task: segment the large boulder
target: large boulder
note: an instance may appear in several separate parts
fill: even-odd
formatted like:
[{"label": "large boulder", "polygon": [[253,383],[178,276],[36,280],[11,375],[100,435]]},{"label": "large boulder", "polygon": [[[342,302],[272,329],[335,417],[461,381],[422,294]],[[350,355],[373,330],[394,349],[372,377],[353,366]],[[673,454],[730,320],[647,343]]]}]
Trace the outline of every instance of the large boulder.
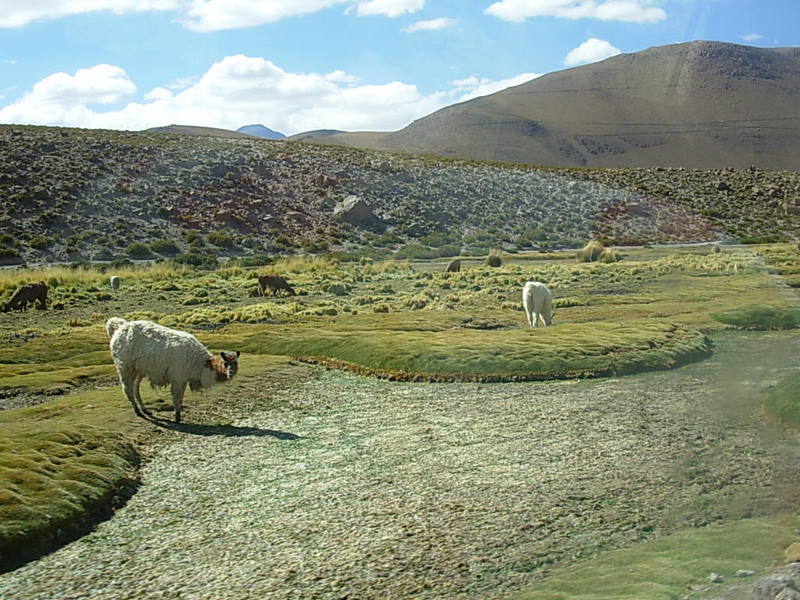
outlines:
[{"label": "large boulder", "polygon": [[334,216],[346,222],[358,227],[371,228],[377,228],[381,227],[382,223],[381,219],[375,215],[370,206],[362,199],[352,194],[340,202],[334,207],[333,212]]}]

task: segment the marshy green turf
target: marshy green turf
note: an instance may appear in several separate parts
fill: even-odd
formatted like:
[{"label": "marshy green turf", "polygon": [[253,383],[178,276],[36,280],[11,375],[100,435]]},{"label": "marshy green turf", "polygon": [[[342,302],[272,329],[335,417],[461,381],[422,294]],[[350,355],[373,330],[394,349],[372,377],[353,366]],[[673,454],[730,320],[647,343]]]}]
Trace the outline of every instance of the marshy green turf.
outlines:
[{"label": "marshy green turf", "polygon": [[[0,313],[0,367],[0,392],[29,394],[73,392],[39,405],[0,412],[0,563],[14,564],[13,548],[40,549],[69,538],[106,511],[114,497],[124,496],[135,485],[138,451],[164,431],[134,416],[118,385],[88,390],[81,384],[115,379],[103,323],[108,317],[145,318],[195,333],[209,348],[243,350],[239,380],[275,378],[274,366],[295,355],[369,374],[402,379],[491,381],[596,376],[666,368],[705,357],[712,350],[707,335],[745,323],[796,324],[796,300],[775,283],[800,271],[800,255],[786,244],[757,249],[736,248],[713,254],[707,250],[643,249],[618,253],[619,262],[577,264],[574,252],[502,256],[502,267],[487,267],[483,258],[465,260],[461,273],[442,273],[447,261],[339,264],[330,259],[281,259],[267,269],[232,265],[209,273],[167,264],[125,268],[121,293],[110,294],[105,274],[86,269],[0,272],[0,295],[6,298],[21,281],[45,279],[51,283],[50,303],[64,303],[64,310]],[[529,329],[522,310],[521,289],[526,279],[546,282],[556,297],[554,327]],[[258,273],[267,271],[285,275],[299,295],[292,297],[252,298]],[[783,398],[795,398],[796,380],[774,390],[771,410],[780,416],[797,414],[796,406]],[[189,407],[213,406],[214,391],[189,399]],[[144,385],[143,393],[153,409],[153,394]],[[157,403],[169,418],[169,403]],[[208,411],[189,413],[208,419]]]},{"label": "marshy green turf", "polygon": [[775,417],[783,423],[796,427],[800,427],[800,372],[788,376],[776,385],[767,391],[765,403],[766,409]]},{"label": "marshy green turf", "polygon": [[[738,569],[750,569],[761,575],[777,560],[781,559],[784,548],[794,540],[793,532],[800,523],[797,517],[784,515],[769,518],[747,519],[719,526],[685,530],[656,540],[640,543],[628,548],[607,552],[573,567],[556,570],[542,584],[513,597],[516,600],[675,600],[686,597],[687,585],[707,585],[709,573],[715,572],[723,576],[724,580],[730,582]],[[724,597],[723,586],[716,585],[707,598]]]},{"label": "marshy green turf", "polygon": [[710,350],[710,341],[701,332],[676,325],[640,320],[631,322],[568,323],[557,327],[526,329],[479,330],[464,328],[453,328],[441,331],[351,330],[296,327],[284,329],[271,328],[263,334],[251,336],[244,347],[245,351],[332,359],[364,368],[369,372],[407,379],[421,377],[436,380],[534,380],[632,373],[643,370],[666,368],[705,356]]}]

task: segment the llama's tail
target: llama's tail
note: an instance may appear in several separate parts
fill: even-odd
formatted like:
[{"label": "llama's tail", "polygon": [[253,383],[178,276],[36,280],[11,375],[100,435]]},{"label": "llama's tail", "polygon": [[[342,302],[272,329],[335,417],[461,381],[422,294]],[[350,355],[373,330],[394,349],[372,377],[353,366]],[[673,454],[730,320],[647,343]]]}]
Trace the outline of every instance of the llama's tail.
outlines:
[{"label": "llama's tail", "polygon": [[106,331],[110,339],[118,328],[125,324],[127,322],[123,319],[118,317],[113,317],[108,319],[106,323]]}]

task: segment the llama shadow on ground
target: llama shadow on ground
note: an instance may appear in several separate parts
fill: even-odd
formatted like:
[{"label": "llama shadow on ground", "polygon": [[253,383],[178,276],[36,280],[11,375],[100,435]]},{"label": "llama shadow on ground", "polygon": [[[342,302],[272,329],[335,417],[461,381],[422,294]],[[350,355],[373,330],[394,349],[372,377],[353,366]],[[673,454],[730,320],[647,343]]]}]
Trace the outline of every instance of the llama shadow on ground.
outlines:
[{"label": "llama shadow on ground", "polygon": [[300,439],[300,436],[289,432],[261,428],[230,425],[211,425],[187,423],[176,423],[170,420],[166,420],[149,415],[145,418],[160,427],[171,430],[194,435],[207,436],[248,437],[272,437],[282,440],[295,440]]}]

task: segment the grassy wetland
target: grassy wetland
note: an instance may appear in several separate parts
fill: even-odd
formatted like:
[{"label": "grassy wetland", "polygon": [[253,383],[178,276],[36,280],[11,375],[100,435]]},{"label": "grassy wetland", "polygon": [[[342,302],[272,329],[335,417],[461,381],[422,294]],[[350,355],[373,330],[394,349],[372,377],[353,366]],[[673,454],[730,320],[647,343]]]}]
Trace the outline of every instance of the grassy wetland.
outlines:
[{"label": "grassy wetland", "polygon": [[[795,403],[798,308],[794,292],[800,259],[792,245],[620,248],[610,262],[579,262],[574,252],[501,254],[501,266],[488,266],[486,257],[462,258],[462,272],[443,273],[446,261],[338,261],[323,257],[282,258],[258,268],[232,261],[211,271],[168,263],[114,267],[123,287],[114,293],[102,266],[0,271],[0,295],[4,301],[22,281],[46,280],[52,304],[64,309],[0,314],[0,402],[0,557],[6,570],[77,537],[76,542],[0,576],[0,595],[17,598],[88,597],[148,597],[157,590],[180,591],[193,598],[378,597],[462,598],[672,598],[694,585],[699,598],[710,570],[729,576],[738,568],[763,572],[795,538],[799,448],[790,426],[799,422]],[[103,324],[109,316],[147,319],[192,332],[210,348],[242,350],[239,378],[201,394],[187,394],[183,425],[137,420],[116,383]],[[556,297],[554,327],[530,330],[519,298],[523,282],[545,281]],[[256,297],[257,275],[281,273],[298,292],[296,296]],[[142,388],[145,401],[156,417],[172,418],[168,391]]]}]

